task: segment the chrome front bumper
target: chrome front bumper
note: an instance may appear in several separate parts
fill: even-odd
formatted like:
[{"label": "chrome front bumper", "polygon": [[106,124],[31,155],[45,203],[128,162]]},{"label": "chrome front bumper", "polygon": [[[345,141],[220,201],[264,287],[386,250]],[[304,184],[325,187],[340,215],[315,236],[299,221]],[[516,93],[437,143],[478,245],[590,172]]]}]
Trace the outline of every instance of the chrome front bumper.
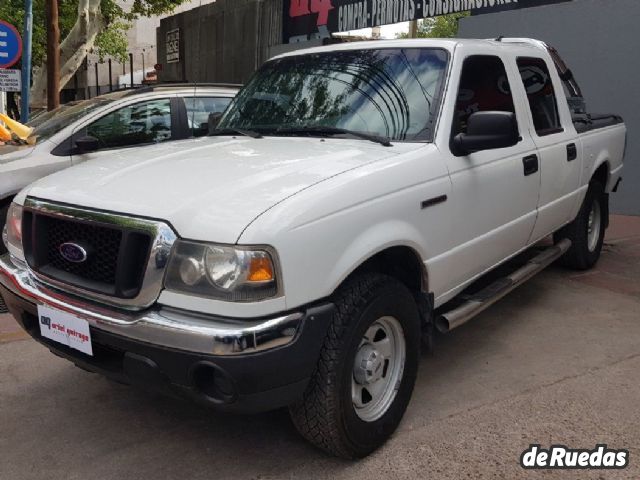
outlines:
[{"label": "chrome front bumper", "polygon": [[10,254],[0,257],[0,284],[11,293],[25,301],[34,305],[44,305],[70,313],[88,321],[91,327],[134,340],[154,345],[192,352],[220,356],[229,356],[256,353],[290,344],[296,338],[304,317],[303,313],[296,312],[264,319],[254,319],[244,320],[215,317],[175,309],[154,307],[138,312],[123,311],[112,307],[106,307],[59,291],[36,280],[27,268],[18,266],[11,261]]}]

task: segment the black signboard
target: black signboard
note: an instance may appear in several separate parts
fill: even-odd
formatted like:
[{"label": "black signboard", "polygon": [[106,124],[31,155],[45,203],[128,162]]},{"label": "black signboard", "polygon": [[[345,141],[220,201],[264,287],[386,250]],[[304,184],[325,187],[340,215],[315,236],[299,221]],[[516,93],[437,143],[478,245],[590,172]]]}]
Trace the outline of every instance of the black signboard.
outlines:
[{"label": "black signboard", "polygon": [[497,0],[493,2],[483,2],[489,4],[480,8],[477,8],[471,11],[472,15],[491,13],[507,10],[512,10],[539,6],[567,2],[572,0],[512,0],[511,2],[505,1],[499,1]]},{"label": "black signboard", "polygon": [[332,33],[403,22],[418,19],[468,11],[474,14],[480,14],[512,9],[531,7],[568,1],[572,0],[284,0],[283,38],[285,43],[290,43],[328,37]]}]

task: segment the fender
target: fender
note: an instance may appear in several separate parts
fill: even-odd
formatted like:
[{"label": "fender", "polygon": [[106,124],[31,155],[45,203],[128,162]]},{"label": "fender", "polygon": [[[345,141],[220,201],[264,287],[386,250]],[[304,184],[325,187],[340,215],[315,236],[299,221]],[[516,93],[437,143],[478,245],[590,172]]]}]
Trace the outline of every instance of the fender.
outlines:
[{"label": "fender", "polygon": [[413,226],[405,222],[396,220],[380,223],[372,226],[363,232],[351,242],[349,246],[339,258],[327,279],[326,292],[334,292],[343,282],[350,275],[368,260],[383,251],[393,247],[408,247],[413,251],[421,264],[423,284],[422,288],[424,292],[428,292],[428,273],[425,261],[428,256],[421,246],[420,232]]}]

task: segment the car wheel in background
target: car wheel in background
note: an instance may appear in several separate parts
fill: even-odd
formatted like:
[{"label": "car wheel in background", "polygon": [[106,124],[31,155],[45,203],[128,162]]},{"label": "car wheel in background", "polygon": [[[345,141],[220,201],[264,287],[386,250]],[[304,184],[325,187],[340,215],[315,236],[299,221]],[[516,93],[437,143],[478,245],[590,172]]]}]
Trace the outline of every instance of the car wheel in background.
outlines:
[{"label": "car wheel in background", "polygon": [[[0,205],[0,236],[2,233],[6,222],[7,214],[10,204],[5,204],[7,205]],[[1,239],[0,242],[0,255],[7,253],[4,243]]]}]

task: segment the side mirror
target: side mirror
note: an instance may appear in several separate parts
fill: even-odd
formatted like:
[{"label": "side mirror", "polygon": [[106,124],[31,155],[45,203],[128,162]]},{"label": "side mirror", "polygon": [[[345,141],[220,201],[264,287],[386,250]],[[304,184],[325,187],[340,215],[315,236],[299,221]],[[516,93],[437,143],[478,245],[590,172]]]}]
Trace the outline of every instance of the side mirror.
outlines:
[{"label": "side mirror", "polygon": [[467,133],[461,133],[455,136],[452,141],[452,151],[457,156],[464,156],[474,152],[493,149],[506,148],[517,144],[520,139],[515,114],[511,112],[490,111],[471,113],[467,123]]},{"label": "side mirror", "polygon": [[75,144],[77,147],[80,153],[85,153],[94,151],[100,149],[100,141],[96,138],[90,135],[86,135],[75,140]]},{"label": "side mirror", "polygon": [[209,134],[212,134],[217,128],[220,121],[222,117],[222,113],[220,112],[213,112],[215,113],[210,113],[208,117],[208,130]]}]

